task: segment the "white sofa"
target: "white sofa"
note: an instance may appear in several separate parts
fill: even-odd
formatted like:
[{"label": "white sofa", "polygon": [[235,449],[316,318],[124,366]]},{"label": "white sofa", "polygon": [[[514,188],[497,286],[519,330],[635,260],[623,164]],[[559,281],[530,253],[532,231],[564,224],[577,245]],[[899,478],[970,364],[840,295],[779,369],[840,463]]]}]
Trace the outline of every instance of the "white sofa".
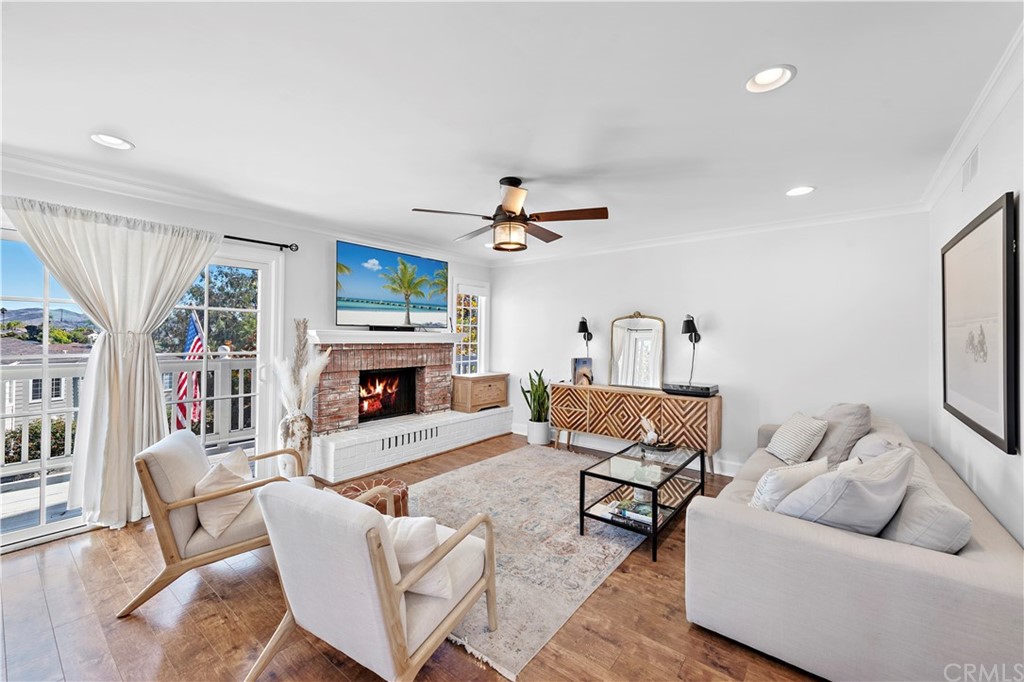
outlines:
[{"label": "white sofa", "polygon": [[759,429],[758,448],[717,498],[698,497],[688,506],[686,526],[685,604],[687,620],[831,680],[965,680],[969,670],[999,670],[993,679],[1018,679],[1024,667],[1024,551],[940,456],[926,444],[914,443],[942,491],[973,520],[972,538],[960,552],[953,555],[842,530],[746,506],[760,477],[767,469],[784,464],[764,449],[778,425],[767,425]]}]

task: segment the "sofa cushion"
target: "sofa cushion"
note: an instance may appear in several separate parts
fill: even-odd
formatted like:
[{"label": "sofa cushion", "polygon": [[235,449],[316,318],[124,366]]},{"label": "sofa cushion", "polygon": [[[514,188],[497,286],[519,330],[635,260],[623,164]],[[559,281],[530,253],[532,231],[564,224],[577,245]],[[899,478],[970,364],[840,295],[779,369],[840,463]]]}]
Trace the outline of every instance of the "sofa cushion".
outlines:
[{"label": "sofa cushion", "polygon": [[903,500],[913,469],[915,451],[908,448],[901,448],[870,460],[862,465],[823,474],[792,493],[779,503],[775,511],[786,515],[868,535],[877,535],[891,519]]},{"label": "sofa cushion", "polygon": [[823,437],[811,456],[811,459],[827,459],[829,469],[834,470],[842,462],[847,460],[855,444],[868,433],[871,427],[870,407],[865,404],[837,403],[816,417],[827,422],[827,428]]},{"label": "sofa cushion", "polygon": [[908,447],[917,450],[912,441],[900,425],[891,420],[872,415],[871,430],[856,443],[850,453],[851,457],[857,456],[865,460],[875,457],[898,447]]},{"label": "sofa cushion", "polygon": [[744,464],[739,469],[734,477],[734,480],[745,480],[756,482],[770,469],[786,465],[785,463],[777,457],[768,452],[763,448],[759,448],[753,452]]},{"label": "sofa cushion", "polygon": [[827,472],[827,460],[813,460],[798,464],[773,468],[764,473],[758,483],[748,506],[767,511],[773,511],[782,500],[791,493],[816,477]]},{"label": "sofa cushion", "polygon": [[822,419],[810,417],[798,412],[794,414],[782,424],[772,437],[766,449],[770,453],[774,455],[787,464],[796,464],[807,460],[821,441],[826,432],[829,423]]},{"label": "sofa cushion", "polygon": [[752,498],[757,484],[755,481],[743,480],[734,479],[721,490],[715,499],[728,501],[746,506]]},{"label": "sofa cushion", "polygon": [[262,536],[267,533],[260,507],[256,499],[252,499],[219,537],[215,538],[204,528],[200,526],[188,541],[182,558],[187,558],[225,547]]},{"label": "sofa cushion", "polygon": [[893,517],[881,532],[881,537],[892,540],[943,552],[956,553],[967,543],[971,536],[972,520],[966,513],[956,507],[936,484],[925,462],[919,455],[915,455],[912,475],[903,501]]}]

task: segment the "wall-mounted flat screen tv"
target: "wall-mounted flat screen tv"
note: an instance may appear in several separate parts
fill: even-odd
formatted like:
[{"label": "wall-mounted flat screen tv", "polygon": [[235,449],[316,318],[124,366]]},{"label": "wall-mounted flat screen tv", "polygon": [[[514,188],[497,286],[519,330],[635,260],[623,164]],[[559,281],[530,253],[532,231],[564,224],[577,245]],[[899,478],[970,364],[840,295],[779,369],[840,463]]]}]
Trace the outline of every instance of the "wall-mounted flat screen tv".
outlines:
[{"label": "wall-mounted flat screen tv", "polygon": [[432,328],[448,328],[448,264],[443,261],[337,240],[336,251],[336,321],[338,325],[382,326]]}]

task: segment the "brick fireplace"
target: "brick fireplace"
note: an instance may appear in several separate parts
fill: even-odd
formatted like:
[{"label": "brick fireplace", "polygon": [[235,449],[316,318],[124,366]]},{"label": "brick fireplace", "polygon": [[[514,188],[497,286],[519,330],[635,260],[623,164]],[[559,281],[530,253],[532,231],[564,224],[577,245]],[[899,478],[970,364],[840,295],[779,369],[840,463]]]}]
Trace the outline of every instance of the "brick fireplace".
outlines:
[{"label": "brick fireplace", "polygon": [[365,381],[360,395],[360,375],[377,377],[381,370],[408,370],[407,376],[414,378],[415,396],[413,409],[403,409],[404,413],[427,414],[449,410],[451,402],[451,373],[453,334],[403,332],[328,332],[311,332],[312,341],[319,348],[330,345],[332,353],[328,366],[321,376],[313,404],[314,435],[321,435],[358,428],[361,410],[365,418],[368,407],[377,407],[377,402],[367,404],[368,392],[377,389]]}]

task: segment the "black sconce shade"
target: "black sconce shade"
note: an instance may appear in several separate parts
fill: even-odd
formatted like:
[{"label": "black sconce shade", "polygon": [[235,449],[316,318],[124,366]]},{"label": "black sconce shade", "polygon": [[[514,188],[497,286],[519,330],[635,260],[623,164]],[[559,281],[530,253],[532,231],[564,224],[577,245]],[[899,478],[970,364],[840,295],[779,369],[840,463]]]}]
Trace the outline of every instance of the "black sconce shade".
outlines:
[{"label": "black sconce shade", "polygon": [[592,340],[593,336],[589,329],[588,323],[585,317],[582,317],[579,323],[577,332],[584,335],[585,342],[586,341]]},{"label": "black sconce shade", "polygon": [[696,343],[700,341],[700,335],[697,329],[694,319],[691,315],[687,315],[684,320],[682,326],[681,333],[685,335],[689,335],[689,339],[692,343]]}]

